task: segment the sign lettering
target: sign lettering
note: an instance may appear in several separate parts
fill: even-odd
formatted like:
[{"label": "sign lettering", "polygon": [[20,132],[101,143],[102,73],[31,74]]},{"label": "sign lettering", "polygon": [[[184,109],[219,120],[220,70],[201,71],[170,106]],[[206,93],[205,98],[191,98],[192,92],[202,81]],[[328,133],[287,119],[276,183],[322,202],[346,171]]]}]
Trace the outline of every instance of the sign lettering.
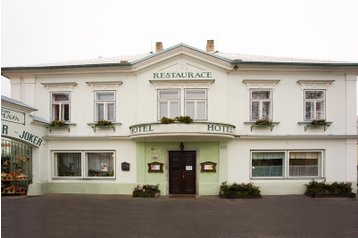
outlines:
[{"label": "sign lettering", "polygon": [[211,79],[212,77],[212,72],[163,72],[159,73],[153,73],[153,79]]},{"label": "sign lettering", "polygon": [[2,120],[11,122],[19,124],[25,125],[25,113],[19,112],[9,109],[5,108],[1,108],[1,116]]}]

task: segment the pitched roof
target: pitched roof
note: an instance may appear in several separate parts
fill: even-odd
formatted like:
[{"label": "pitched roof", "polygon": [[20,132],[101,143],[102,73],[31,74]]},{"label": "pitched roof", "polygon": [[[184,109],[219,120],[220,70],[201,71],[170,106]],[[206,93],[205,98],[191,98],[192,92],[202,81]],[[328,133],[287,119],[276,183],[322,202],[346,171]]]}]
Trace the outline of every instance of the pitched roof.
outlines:
[{"label": "pitched roof", "polygon": [[140,54],[119,56],[115,57],[101,57],[94,59],[81,60],[62,62],[42,64],[33,65],[21,67],[6,67],[2,69],[31,69],[42,68],[73,67],[103,66],[115,66],[122,65],[129,66],[168,52],[180,47],[184,47],[200,53],[205,54],[230,63],[232,64],[247,63],[270,64],[302,64],[317,65],[358,66],[358,62],[337,61],[325,60],[303,59],[285,57],[267,56],[246,54],[217,52],[219,51],[211,52],[207,52],[185,44],[181,43],[158,52],[154,52]]}]

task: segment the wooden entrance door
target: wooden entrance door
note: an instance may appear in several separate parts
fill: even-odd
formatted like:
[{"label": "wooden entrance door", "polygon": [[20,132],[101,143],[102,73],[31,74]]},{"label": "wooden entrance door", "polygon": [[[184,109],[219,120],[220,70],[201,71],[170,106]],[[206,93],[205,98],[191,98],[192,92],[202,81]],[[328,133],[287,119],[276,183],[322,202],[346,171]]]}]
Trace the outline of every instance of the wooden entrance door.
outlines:
[{"label": "wooden entrance door", "polygon": [[169,151],[169,190],[170,194],[196,194],[196,151]]}]

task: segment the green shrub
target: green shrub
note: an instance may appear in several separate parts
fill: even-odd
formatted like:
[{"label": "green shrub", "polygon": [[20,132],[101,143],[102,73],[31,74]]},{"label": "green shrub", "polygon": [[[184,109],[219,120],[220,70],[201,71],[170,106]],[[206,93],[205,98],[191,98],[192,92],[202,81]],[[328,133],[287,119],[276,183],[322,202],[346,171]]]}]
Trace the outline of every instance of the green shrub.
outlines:
[{"label": "green shrub", "polygon": [[306,190],[305,195],[314,197],[314,196],[318,195],[322,195],[326,194],[327,195],[350,195],[352,192],[352,184],[348,182],[340,182],[342,183],[335,182],[331,184],[327,184],[324,182],[317,182],[313,180],[308,184],[304,185],[306,186]]},{"label": "green shrub", "polygon": [[190,116],[178,116],[180,117],[176,117],[175,120],[182,123],[186,123],[188,124],[194,121],[193,120]]},{"label": "green shrub", "polygon": [[162,117],[160,121],[162,122],[160,123],[167,124],[173,123],[176,121],[173,119],[165,117]]},{"label": "green shrub", "polygon": [[246,183],[239,184],[235,183],[231,184],[227,184],[227,182],[223,182],[220,187],[219,197],[224,198],[241,198],[239,197],[246,198],[260,198],[261,196],[259,187],[256,186],[251,183],[245,184]]},{"label": "green shrub", "polygon": [[157,185],[138,185],[135,187],[132,195],[134,196],[132,197],[157,197],[160,195],[159,184]]}]

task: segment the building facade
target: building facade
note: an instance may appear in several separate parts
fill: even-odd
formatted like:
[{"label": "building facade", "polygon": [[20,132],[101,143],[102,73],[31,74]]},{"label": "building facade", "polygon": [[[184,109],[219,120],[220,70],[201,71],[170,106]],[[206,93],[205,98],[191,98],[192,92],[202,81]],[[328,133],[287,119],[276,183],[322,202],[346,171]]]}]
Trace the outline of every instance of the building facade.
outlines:
[{"label": "building facade", "polygon": [[[356,88],[358,64],[352,63],[313,61],[231,54],[216,52],[209,46],[206,52],[184,44],[180,44],[166,49],[158,48],[156,52],[143,55],[39,66],[2,68],[2,75],[10,79],[14,107],[21,102],[33,111],[22,112],[32,120],[25,126],[25,131],[31,128],[38,139],[29,135],[26,142],[32,149],[32,176],[28,194],[66,193],[113,194],[131,194],[136,184],[159,184],[162,195],[178,194],[217,195],[222,182],[253,183],[261,188],[262,194],[303,194],[307,183],[313,180],[332,182],[351,182],[356,192],[357,165]],[[14,122],[3,120],[3,136],[17,141],[23,129],[18,129],[16,134],[4,133],[4,126],[10,130],[14,127]]]}]

